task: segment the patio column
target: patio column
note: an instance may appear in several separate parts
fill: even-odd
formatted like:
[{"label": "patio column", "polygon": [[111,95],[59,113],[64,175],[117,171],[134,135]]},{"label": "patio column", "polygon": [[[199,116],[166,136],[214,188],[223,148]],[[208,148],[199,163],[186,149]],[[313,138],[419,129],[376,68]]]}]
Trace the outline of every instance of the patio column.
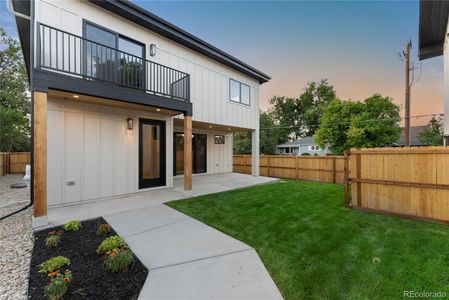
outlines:
[{"label": "patio column", "polygon": [[188,191],[192,189],[192,116],[184,115],[184,191]]},{"label": "patio column", "polygon": [[255,176],[259,176],[259,128],[257,128],[257,129],[251,132],[252,140],[252,175]]},{"label": "patio column", "polygon": [[33,188],[34,210],[34,217],[43,217],[47,216],[47,93],[43,92],[38,92],[34,92],[33,117],[34,136],[33,139],[33,163],[32,167],[33,173]]}]

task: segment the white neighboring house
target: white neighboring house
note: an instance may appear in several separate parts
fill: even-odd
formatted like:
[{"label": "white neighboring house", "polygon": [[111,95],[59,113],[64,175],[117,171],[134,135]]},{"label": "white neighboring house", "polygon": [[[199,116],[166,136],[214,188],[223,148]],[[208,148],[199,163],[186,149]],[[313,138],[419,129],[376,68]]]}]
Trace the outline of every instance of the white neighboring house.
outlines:
[{"label": "white neighboring house", "polygon": [[33,154],[32,195],[35,209],[34,216],[45,222],[48,206],[62,206],[135,193],[161,187],[173,187],[173,176],[184,176],[184,190],[192,189],[192,173],[214,174],[233,171],[233,132],[252,131],[252,175],[259,176],[259,86],[270,80],[269,76],[219,49],[128,1],[122,0],[12,0],[19,35],[31,84],[33,112]]},{"label": "white neighboring house", "polygon": [[449,1],[431,0],[420,0],[419,33],[419,59],[422,60],[443,55],[444,71],[444,142],[445,146],[449,146],[449,25],[448,21],[449,11]]},{"label": "white neighboring house", "polygon": [[298,156],[310,154],[308,155],[314,155],[325,156],[331,153],[331,152],[328,146],[323,148],[313,142],[313,137],[305,137],[300,139],[282,144],[276,146],[276,154],[291,155]]}]

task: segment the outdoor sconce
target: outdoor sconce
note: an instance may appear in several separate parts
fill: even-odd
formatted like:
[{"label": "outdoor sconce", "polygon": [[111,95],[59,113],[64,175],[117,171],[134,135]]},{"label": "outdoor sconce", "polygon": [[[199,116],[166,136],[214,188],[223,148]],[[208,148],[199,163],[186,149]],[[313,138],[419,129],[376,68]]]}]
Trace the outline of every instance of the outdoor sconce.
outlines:
[{"label": "outdoor sconce", "polygon": [[133,118],[127,118],[127,129],[129,130],[133,130]]},{"label": "outdoor sconce", "polygon": [[155,44],[151,44],[150,47],[150,56],[152,56],[152,57],[156,55],[156,46]]}]

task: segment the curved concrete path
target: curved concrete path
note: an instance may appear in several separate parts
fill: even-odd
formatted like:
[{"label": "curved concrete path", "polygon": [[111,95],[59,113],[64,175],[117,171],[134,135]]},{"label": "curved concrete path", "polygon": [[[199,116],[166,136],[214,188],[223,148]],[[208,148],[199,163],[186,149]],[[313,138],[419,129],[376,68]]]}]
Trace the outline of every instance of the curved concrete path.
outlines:
[{"label": "curved concrete path", "polygon": [[104,216],[108,223],[123,237],[139,259],[149,270],[149,275],[138,299],[283,299],[280,293],[254,249],[243,243],[190,217],[164,205],[160,204],[140,209]]}]

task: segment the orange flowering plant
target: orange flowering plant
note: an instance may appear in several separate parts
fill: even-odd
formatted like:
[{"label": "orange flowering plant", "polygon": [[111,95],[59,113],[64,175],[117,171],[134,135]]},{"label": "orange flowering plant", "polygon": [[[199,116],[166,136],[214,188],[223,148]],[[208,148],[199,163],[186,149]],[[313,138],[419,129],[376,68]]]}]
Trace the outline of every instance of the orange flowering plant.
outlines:
[{"label": "orange flowering plant", "polygon": [[72,281],[72,275],[70,270],[66,269],[64,273],[60,275],[59,271],[55,271],[48,274],[51,279],[47,286],[45,288],[45,293],[46,297],[50,300],[59,300],[63,298],[67,291]]}]

